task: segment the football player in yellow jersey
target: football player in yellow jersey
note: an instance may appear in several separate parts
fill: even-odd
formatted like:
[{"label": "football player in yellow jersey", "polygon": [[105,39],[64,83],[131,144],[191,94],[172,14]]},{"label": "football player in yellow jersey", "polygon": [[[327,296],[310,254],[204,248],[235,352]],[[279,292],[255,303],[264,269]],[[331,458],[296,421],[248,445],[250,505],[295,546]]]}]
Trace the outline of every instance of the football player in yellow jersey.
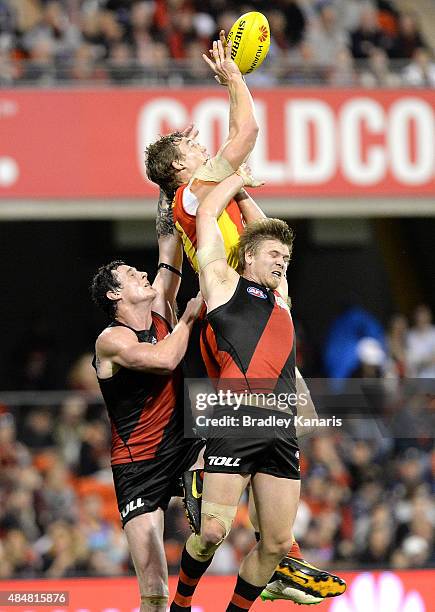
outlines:
[{"label": "football player in yellow jersey", "polygon": [[[225,34],[221,32],[219,41],[213,42],[212,60],[203,56],[212,69],[218,81],[228,87],[230,108],[229,135],[215,158],[210,158],[204,148],[196,141],[197,131],[192,125],[183,132],[178,132],[162,137],[147,148],[145,163],[148,177],[159,185],[161,190],[156,225],[161,254],[159,266],[164,267],[181,276],[181,243],[192,266],[197,270],[195,216],[197,207],[215,185],[239,169],[254,147],[258,131],[252,98],[237,65],[231,60],[230,47],[225,46]],[[292,548],[276,569],[275,573],[262,595],[263,599],[287,599],[302,604],[319,604],[326,597],[335,596],[344,592],[346,586],[343,580],[323,570],[318,570],[303,560],[298,544],[294,541]],[[266,216],[243,189],[230,203],[219,222],[225,243],[230,265],[237,266],[237,259],[231,257],[244,224],[257,218]],[[198,529],[200,517],[198,499],[189,488],[194,485],[199,490],[201,484],[200,479],[191,473],[186,488],[186,502],[194,528]],[[256,522],[255,511],[251,502],[251,519],[255,528]],[[250,177],[251,186],[259,185]],[[305,385],[299,373],[299,385]]]}]

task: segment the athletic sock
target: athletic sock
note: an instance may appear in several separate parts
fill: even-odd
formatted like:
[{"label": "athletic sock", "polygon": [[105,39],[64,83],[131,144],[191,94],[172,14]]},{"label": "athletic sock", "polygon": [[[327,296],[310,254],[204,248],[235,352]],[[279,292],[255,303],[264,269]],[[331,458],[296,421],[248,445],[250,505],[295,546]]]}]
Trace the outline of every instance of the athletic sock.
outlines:
[{"label": "athletic sock", "polygon": [[251,584],[246,581],[239,575],[238,576],[234,592],[231,600],[225,612],[244,612],[250,609],[256,599],[261,593],[266,586],[258,586]]},{"label": "athletic sock", "polygon": [[300,560],[303,560],[303,558],[299,545],[296,541],[297,540],[293,540],[292,546],[287,554],[287,556]]},{"label": "athletic sock", "polygon": [[212,562],[213,556],[205,562],[195,560],[187,551],[185,545],[182,553],[177,590],[174,599],[170,607],[170,612],[190,612],[191,608],[191,603],[193,594],[200,579]]}]

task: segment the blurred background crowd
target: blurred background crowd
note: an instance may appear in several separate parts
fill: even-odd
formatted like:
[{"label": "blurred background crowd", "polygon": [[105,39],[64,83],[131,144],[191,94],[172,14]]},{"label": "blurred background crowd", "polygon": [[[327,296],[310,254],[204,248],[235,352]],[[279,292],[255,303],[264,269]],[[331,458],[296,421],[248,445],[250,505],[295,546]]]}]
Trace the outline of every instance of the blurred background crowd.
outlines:
[{"label": "blurred background crowd", "polygon": [[[381,422],[371,418],[354,419],[348,427],[323,430],[301,442],[302,495],[295,532],[307,560],[329,569],[434,567],[435,488],[434,393],[414,381],[435,379],[435,329],[430,308],[423,304],[411,310],[421,298],[435,305],[431,251],[433,239],[430,222],[406,220],[389,226],[368,246],[338,243],[324,249],[310,238],[311,225],[298,224],[298,251],[289,273],[294,291],[298,367],[306,378],[346,381],[362,378],[379,383],[382,401],[375,406]],[[117,509],[110,467],[110,427],[92,366],[89,348],[102,326],[91,311],[86,285],[96,267],[120,254],[128,261],[140,257],[135,249],[120,251],[115,223],[86,221],[75,224],[25,223],[24,235],[11,225],[2,238],[5,263],[13,262],[15,275],[8,287],[8,299],[2,317],[5,327],[0,360],[0,398],[0,578],[121,575],[132,568]],[[265,11],[271,25],[272,47],[262,69],[247,78],[254,88],[278,85],[386,88],[435,86],[435,65],[431,46],[435,46],[435,13],[432,0],[277,0],[247,2],[215,0],[0,0],[0,87],[85,85],[154,87],[210,84],[210,71],[201,57],[222,28],[227,31],[241,13],[251,10]],[[244,499],[232,533],[216,554],[210,571],[231,575],[254,542]],[[170,571],[175,573],[189,531],[180,500],[174,497],[166,515],[165,547]],[[384,261],[377,256],[378,247],[403,230],[410,233]],[[153,227],[151,248],[139,254],[147,269],[157,259]],[[193,274],[186,271],[180,293],[184,301],[193,293]],[[359,227],[354,220],[345,232],[354,240]],[[354,289],[358,300],[337,306],[342,297],[349,297]],[[389,267],[395,270],[395,285],[384,271]],[[47,299],[47,291],[54,285],[56,299]],[[396,308],[412,316],[388,315]],[[1,276],[10,279],[10,269]]]},{"label": "blurred background crowd", "polygon": [[[435,376],[435,330],[430,309],[424,304],[416,308],[410,323],[404,315],[394,315],[384,327],[370,312],[353,304],[332,321],[319,354],[300,322],[296,322],[299,341],[298,365],[306,376],[376,379],[384,390],[382,404],[377,410],[383,424],[393,423],[396,427],[387,431],[368,418],[351,423],[351,428],[331,428],[301,441],[302,494],[295,531],[307,559],[320,566],[334,569],[395,567],[400,568],[435,566],[434,539],[435,513],[435,450],[433,441],[434,397],[416,382]],[[20,388],[39,390],[24,394],[2,393],[0,412],[0,578],[55,577],[88,575],[109,576],[133,571],[120,524],[110,469],[110,426],[99,395],[89,353],[83,354],[71,368],[63,383],[69,392],[46,392],[46,367],[50,358],[48,348],[35,348],[22,363]],[[235,572],[241,559],[255,542],[245,500],[240,507],[234,529],[215,557],[210,571],[226,574]],[[189,529],[179,497],[173,499],[166,515],[165,546],[170,572],[175,573]]]},{"label": "blurred background crowd", "polygon": [[201,57],[221,28],[227,32],[240,14],[250,10],[260,10],[268,16],[272,37],[271,49],[262,70],[249,77],[250,84],[260,87],[278,84],[383,87],[411,86],[435,87],[435,65],[432,52],[435,11],[425,11],[431,3],[424,0],[408,3],[391,0],[271,0],[266,3],[258,1],[215,0],[0,0],[0,86],[35,84],[40,85],[102,83],[174,86],[209,83],[209,70]]}]

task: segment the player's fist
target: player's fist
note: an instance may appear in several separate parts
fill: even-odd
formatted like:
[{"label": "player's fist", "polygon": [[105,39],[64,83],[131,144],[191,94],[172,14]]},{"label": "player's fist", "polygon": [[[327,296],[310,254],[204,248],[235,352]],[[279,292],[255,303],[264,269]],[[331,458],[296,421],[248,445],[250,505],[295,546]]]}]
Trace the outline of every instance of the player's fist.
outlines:
[{"label": "player's fist", "polygon": [[189,300],[186,306],[185,313],[184,311],[183,318],[189,323],[197,319],[200,313],[202,307],[204,303],[203,298],[200,292],[198,292],[197,296]]}]

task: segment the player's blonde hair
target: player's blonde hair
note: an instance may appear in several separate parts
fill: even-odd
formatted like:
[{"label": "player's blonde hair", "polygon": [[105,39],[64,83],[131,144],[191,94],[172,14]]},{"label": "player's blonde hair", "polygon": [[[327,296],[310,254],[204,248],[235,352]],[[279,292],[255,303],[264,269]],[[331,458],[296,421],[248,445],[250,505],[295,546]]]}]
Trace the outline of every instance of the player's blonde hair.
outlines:
[{"label": "player's blonde hair", "polygon": [[288,226],[286,222],[276,218],[267,218],[257,220],[248,224],[241,235],[237,246],[238,252],[238,272],[242,273],[246,265],[245,254],[250,253],[255,254],[261,242],[265,240],[276,240],[288,246],[291,257],[294,237],[293,230]]}]

